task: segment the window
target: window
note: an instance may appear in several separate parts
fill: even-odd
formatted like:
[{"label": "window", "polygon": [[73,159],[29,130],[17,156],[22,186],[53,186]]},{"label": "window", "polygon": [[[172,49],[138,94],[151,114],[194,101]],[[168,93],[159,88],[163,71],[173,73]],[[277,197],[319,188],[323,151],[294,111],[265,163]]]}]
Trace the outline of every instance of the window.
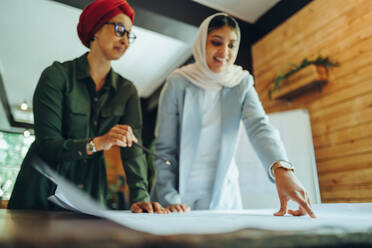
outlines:
[{"label": "window", "polygon": [[17,176],[22,162],[30,146],[35,139],[34,135],[26,135],[18,133],[13,133],[0,131],[0,199],[5,200],[9,199]]}]

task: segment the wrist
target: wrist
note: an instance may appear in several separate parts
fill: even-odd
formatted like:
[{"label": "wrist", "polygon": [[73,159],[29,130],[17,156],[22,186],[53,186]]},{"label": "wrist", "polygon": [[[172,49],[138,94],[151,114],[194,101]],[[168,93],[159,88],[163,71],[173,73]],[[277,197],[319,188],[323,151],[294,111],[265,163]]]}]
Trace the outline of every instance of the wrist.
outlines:
[{"label": "wrist", "polygon": [[86,143],[86,151],[87,155],[91,155],[95,153],[96,151],[96,147],[94,142],[93,139],[89,139]]},{"label": "wrist", "polygon": [[104,150],[102,147],[101,137],[100,139],[100,137],[96,137],[91,140],[94,142],[96,148],[96,152]]},{"label": "wrist", "polygon": [[279,167],[275,169],[273,173],[273,174],[276,179],[277,175],[285,174],[283,173],[293,172],[293,170],[288,169],[281,167]]},{"label": "wrist", "polygon": [[291,163],[284,161],[278,161],[273,164],[270,169],[271,170],[271,174],[275,179],[277,174],[281,174],[285,172],[294,172],[294,167]]}]

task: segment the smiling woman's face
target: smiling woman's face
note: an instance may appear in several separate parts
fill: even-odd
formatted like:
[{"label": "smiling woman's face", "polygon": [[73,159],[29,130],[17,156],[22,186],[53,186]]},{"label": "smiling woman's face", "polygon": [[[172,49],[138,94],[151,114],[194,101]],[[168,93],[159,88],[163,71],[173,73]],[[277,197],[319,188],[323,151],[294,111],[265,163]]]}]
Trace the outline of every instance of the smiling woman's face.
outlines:
[{"label": "smiling woman's face", "polygon": [[[106,24],[101,27],[99,31],[97,31],[95,35],[95,39],[91,44],[91,49],[99,49],[102,54],[106,59],[111,60],[116,60],[120,58],[125,52],[129,45],[128,35],[121,36],[123,37],[118,36],[115,32],[115,26],[111,24]],[[130,31],[132,27],[132,23],[130,18],[124,14],[119,14],[114,17],[107,22],[112,23],[116,23],[124,26],[126,30]],[[92,46],[94,42],[97,43]]]},{"label": "smiling woman's face", "polygon": [[207,37],[206,48],[206,60],[207,64],[211,71],[218,73],[226,71],[229,66],[234,63],[237,55],[238,49],[238,36],[234,28],[227,25],[214,30],[209,33]]}]

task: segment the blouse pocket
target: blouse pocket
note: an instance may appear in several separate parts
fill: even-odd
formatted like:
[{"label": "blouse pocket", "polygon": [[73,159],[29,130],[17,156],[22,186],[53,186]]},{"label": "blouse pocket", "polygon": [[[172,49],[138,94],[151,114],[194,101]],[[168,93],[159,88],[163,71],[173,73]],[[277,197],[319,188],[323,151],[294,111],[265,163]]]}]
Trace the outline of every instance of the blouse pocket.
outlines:
[{"label": "blouse pocket", "polygon": [[122,107],[118,108],[120,107],[112,108],[106,108],[102,109],[100,116],[100,120],[101,126],[106,130],[101,130],[105,133],[109,131],[115,125],[120,123],[120,119],[122,118],[123,114],[123,109]]},{"label": "blouse pocket", "polygon": [[90,108],[89,104],[82,104],[80,101],[80,104],[76,103],[72,104],[67,104],[67,108],[65,114],[65,119],[63,124],[65,132],[66,133],[68,137],[66,138],[79,139],[88,138],[90,129],[89,127],[90,113],[91,111],[88,109]]},{"label": "blouse pocket", "polygon": [[101,113],[101,117],[106,118],[114,116],[122,116],[124,112],[123,107],[118,108],[120,107],[112,108],[112,107],[110,108],[106,108],[102,109]]}]

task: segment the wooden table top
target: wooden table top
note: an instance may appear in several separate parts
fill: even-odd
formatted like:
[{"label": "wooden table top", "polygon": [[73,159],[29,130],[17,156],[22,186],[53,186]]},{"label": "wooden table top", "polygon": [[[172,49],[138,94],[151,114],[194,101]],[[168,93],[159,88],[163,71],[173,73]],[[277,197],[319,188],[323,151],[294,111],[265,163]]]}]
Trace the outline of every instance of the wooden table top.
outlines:
[{"label": "wooden table top", "polygon": [[8,210],[2,209],[0,213],[0,247],[101,247],[174,247],[180,248],[189,247],[259,247],[372,247],[372,230],[355,233],[348,233],[343,230],[335,229],[320,229],[310,232],[274,231],[251,229],[246,229],[232,233],[200,235],[173,235],[159,236],[135,231],[105,219],[69,212],[55,212]]}]

